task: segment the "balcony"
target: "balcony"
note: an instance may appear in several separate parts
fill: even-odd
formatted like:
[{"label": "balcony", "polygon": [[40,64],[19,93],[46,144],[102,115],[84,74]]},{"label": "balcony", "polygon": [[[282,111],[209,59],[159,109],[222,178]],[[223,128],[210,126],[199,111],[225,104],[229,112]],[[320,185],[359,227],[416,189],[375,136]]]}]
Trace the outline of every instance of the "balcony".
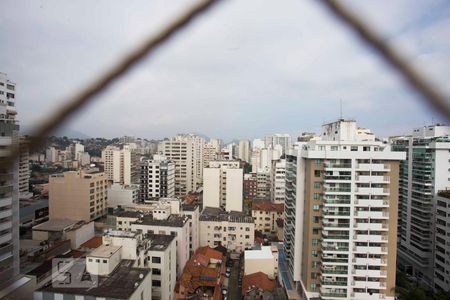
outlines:
[{"label": "balcony", "polygon": [[386,288],[386,284],[385,282],[367,281],[352,281],[351,284],[354,288],[360,288],[379,289],[384,289]]},{"label": "balcony", "polygon": [[328,280],[322,279],[321,280],[321,285],[324,286],[328,285],[333,286],[347,286],[347,281]]},{"label": "balcony", "polygon": [[356,165],[356,170],[359,171],[369,171],[386,172],[390,171],[390,166],[387,164],[376,164],[364,163],[360,163]]},{"label": "balcony", "polygon": [[325,197],[324,198],[324,205],[340,205],[338,204],[349,205],[350,203],[350,199],[346,200],[340,199],[332,199]]},{"label": "balcony", "polygon": [[343,187],[324,187],[323,191],[324,191],[325,194],[336,193],[347,193],[351,192],[351,188]]},{"label": "balcony", "polygon": [[387,207],[389,206],[389,202],[388,200],[370,199],[358,199],[354,201],[357,206],[366,207]]},{"label": "balcony", "polygon": [[350,225],[349,223],[335,223],[323,222],[322,225],[324,229],[325,227],[325,231],[327,227],[332,228],[344,228],[349,229]]},{"label": "balcony", "polygon": [[349,175],[325,175],[324,178],[327,181],[338,181],[336,182],[345,181],[349,181],[351,180],[351,176]]},{"label": "balcony", "polygon": [[388,230],[388,224],[382,223],[354,223],[353,226],[354,229],[363,230]]},{"label": "balcony", "polygon": [[386,277],[387,275],[387,271],[385,270],[361,270],[355,269],[351,271],[352,275],[362,277]]},{"label": "balcony", "polygon": [[375,242],[383,242],[387,243],[388,239],[388,236],[386,235],[367,235],[357,234],[359,235],[354,235],[353,238],[355,241],[368,242],[366,241]]},{"label": "balcony", "polygon": [[355,210],[354,215],[361,218],[389,218],[389,212],[385,211],[356,211]]},{"label": "balcony", "polygon": [[0,211],[0,219],[7,218],[5,217],[9,217],[13,214],[12,213],[11,209],[7,209],[7,210]]},{"label": "balcony", "polygon": [[9,197],[5,198],[0,198],[0,207],[7,206],[12,204],[12,197]]},{"label": "balcony", "polygon": [[356,194],[371,195],[388,195],[390,194],[390,190],[389,188],[385,188],[367,187],[357,187],[355,191]]},{"label": "balcony", "polygon": [[350,169],[351,167],[351,163],[326,163],[325,162],[324,167],[325,170],[330,169]]},{"label": "balcony", "polygon": [[347,293],[345,292],[322,292],[322,288],[320,294],[321,298],[326,299],[331,298],[329,299],[342,298],[347,298]]},{"label": "balcony", "polygon": [[390,183],[390,177],[388,176],[375,176],[363,175],[359,175],[361,176],[356,176],[356,182],[360,182],[369,183],[369,182],[374,183],[386,183],[386,184]]},{"label": "balcony", "polygon": [[366,254],[364,253],[379,254],[387,254],[388,248],[385,246],[381,247],[377,247],[359,246],[355,246],[354,245],[353,250],[355,253],[359,253]]},{"label": "balcony", "polygon": [[353,258],[352,261],[353,264],[359,265],[363,265],[382,266],[387,266],[387,259],[383,258]]},{"label": "balcony", "polygon": [[340,269],[340,268],[325,266],[327,267],[322,266],[321,269],[322,275],[330,274],[337,275],[343,275],[347,276],[348,274],[348,270],[346,269]]}]

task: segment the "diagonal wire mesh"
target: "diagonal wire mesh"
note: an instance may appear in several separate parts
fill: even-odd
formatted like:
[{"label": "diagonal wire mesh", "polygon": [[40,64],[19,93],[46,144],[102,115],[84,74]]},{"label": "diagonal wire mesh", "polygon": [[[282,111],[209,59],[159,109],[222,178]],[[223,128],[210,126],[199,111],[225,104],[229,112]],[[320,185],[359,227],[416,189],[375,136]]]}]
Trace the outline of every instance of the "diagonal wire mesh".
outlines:
[{"label": "diagonal wire mesh", "polygon": [[[220,1],[216,0],[205,0],[195,4],[163,28],[158,34],[147,39],[143,44],[121,60],[107,72],[94,81],[78,94],[69,99],[61,109],[53,113],[31,136],[28,145],[30,152],[39,151],[44,144],[47,137],[67,119],[91,101],[109,86],[126,73],[159,46],[167,42],[176,33]],[[380,57],[408,82],[411,89],[422,95],[422,99],[450,120],[450,101],[417,70],[407,63],[400,53],[391,47],[370,27],[336,0],[319,0],[320,3],[358,35],[364,43],[376,50]],[[13,147],[9,156],[0,161],[0,168],[4,169],[12,166],[13,162],[20,156],[19,147]]]}]

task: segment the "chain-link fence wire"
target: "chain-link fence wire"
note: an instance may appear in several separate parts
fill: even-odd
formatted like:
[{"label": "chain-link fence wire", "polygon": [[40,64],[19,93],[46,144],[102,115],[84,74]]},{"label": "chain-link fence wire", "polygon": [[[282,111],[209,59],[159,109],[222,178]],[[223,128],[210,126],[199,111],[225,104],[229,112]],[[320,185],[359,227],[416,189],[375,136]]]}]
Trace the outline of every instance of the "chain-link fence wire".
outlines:
[{"label": "chain-link fence wire", "polygon": [[[109,86],[129,71],[145,57],[150,54],[159,46],[165,43],[179,31],[200,15],[221,1],[219,0],[205,0],[195,4],[169,23],[157,34],[146,39],[144,43],[122,59],[108,71],[99,77],[78,94],[68,99],[65,105],[60,109],[56,111],[31,134],[27,146],[31,153],[40,151],[41,147],[45,144],[47,137],[66,121],[72,115],[90,102]],[[335,0],[317,0],[333,15],[339,19],[358,35],[361,40],[369,47],[373,48],[379,56],[383,60],[409,84],[410,88],[420,94],[425,102],[450,121],[450,102],[436,86],[430,83],[425,76],[421,74],[420,70],[413,68],[397,50],[388,45],[376,31],[370,27],[360,18],[356,15],[351,13],[349,9]],[[10,168],[20,155],[19,147],[11,147],[10,155],[0,161],[0,169]]]}]

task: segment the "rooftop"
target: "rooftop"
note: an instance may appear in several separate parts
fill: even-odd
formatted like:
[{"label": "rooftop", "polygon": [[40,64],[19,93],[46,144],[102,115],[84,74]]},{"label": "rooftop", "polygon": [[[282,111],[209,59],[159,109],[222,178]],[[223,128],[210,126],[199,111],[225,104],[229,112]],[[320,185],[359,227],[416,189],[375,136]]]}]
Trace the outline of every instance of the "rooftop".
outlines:
[{"label": "rooftop", "polygon": [[56,232],[70,229],[76,225],[83,225],[86,223],[83,221],[76,220],[62,219],[51,219],[46,222],[40,224],[33,227],[33,230],[42,231],[52,231]]},{"label": "rooftop", "polygon": [[[58,282],[40,289],[39,291],[50,293],[81,295],[87,295],[95,297],[122,299],[129,299],[135,291],[142,283],[144,278],[148,275],[150,271],[149,269],[135,268],[131,267],[134,261],[122,260],[119,266],[108,276],[98,276],[98,285],[95,287],[80,288],[70,287],[58,287]],[[75,277],[80,277],[83,275],[81,274]]]},{"label": "rooftop", "polygon": [[108,258],[112,256],[114,254],[121,249],[121,246],[114,246],[110,245],[106,246],[107,245],[101,245],[101,246],[97,248],[88,255],[90,257]]},{"label": "rooftop", "polygon": [[167,248],[172,242],[175,238],[175,236],[171,235],[150,234],[149,234],[147,234],[147,236],[151,241],[151,245],[149,249],[149,250],[154,251],[163,251],[167,249]]},{"label": "rooftop", "polygon": [[219,251],[212,248],[208,246],[203,246],[205,247],[199,247],[196,252],[196,254],[200,254],[205,256],[209,258],[210,259],[214,259],[221,260],[223,259],[223,255],[222,252]]},{"label": "rooftop", "polygon": [[252,205],[252,210],[270,211],[283,212],[284,212],[284,204],[280,203],[281,204],[277,204],[267,201],[263,201],[259,202],[253,202]]},{"label": "rooftop", "polygon": [[182,209],[185,211],[194,211],[200,206],[197,204],[191,204],[183,203],[182,205]]},{"label": "rooftop", "polygon": [[260,250],[246,250],[244,254],[244,258],[245,260],[250,259],[272,259],[274,258],[272,253],[271,246],[262,246]]},{"label": "rooftop", "polygon": [[102,244],[102,236],[94,236],[94,237],[85,242],[80,245],[80,248],[85,248],[94,249],[100,247]]},{"label": "rooftop", "polygon": [[253,289],[261,289],[267,291],[272,291],[276,286],[275,280],[273,280],[269,279],[267,275],[265,273],[261,272],[256,272],[258,273],[255,273],[243,276],[242,285],[242,294],[244,295],[249,291]]},{"label": "rooftop", "polygon": [[226,221],[238,223],[253,223],[253,219],[251,216],[247,216],[245,213],[234,211],[227,212],[220,208],[210,207],[205,207],[202,212],[200,216],[200,221]]},{"label": "rooftop", "polygon": [[154,219],[152,215],[147,215],[142,218],[131,224],[146,225],[162,226],[171,227],[184,227],[185,223],[186,225],[188,221],[189,220],[187,216],[171,215],[166,219],[162,220]]},{"label": "rooftop", "polygon": [[142,215],[144,215],[140,212],[136,211],[121,211],[123,212],[118,212],[116,215],[116,217],[127,218],[138,218]]}]

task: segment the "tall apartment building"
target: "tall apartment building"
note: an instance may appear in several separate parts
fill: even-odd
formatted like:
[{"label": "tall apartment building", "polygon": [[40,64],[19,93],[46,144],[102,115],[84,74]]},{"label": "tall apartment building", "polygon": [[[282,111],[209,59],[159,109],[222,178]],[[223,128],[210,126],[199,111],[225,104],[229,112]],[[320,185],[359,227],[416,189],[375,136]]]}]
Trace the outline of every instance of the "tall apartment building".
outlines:
[{"label": "tall apartment building", "polygon": [[46,149],[46,162],[49,163],[54,163],[58,161],[58,151],[55,147],[51,146],[50,147]]},{"label": "tall apartment building", "polygon": [[159,147],[159,151],[169,160],[175,162],[175,196],[184,196],[200,187],[203,179],[203,151],[204,139],[198,136],[190,134],[185,135],[178,135],[168,140],[162,141]]},{"label": "tall apartment building", "polygon": [[54,174],[49,177],[49,215],[50,219],[62,219],[81,220],[89,222],[98,218],[106,214],[107,202],[107,179],[104,173],[93,170],[83,170],[79,171],[70,171],[59,174]]},{"label": "tall apartment building", "polygon": [[435,209],[436,205],[435,196],[439,190],[450,189],[450,126],[433,125],[415,129],[411,136],[393,138],[393,150],[406,152],[407,160],[401,163],[400,174],[399,219],[398,232],[398,238],[399,266],[432,288],[434,287],[433,280],[435,267],[433,262],[435,249],[434,240]]},{"label": "tall apartment building", "polygon": [[22,199],[26,198],[27,199],[32,197],[34,195],[30,191],[29,185],[30,175],[30,171],[29,162],[30,158],[29,154],[28,141],[25,137],[20,137],[20,146],[19,169],[19,174],[18,172],[19,180],[19,197]]},{"label": "tall apartment building", "polygon": [[195,204],[182,204],[182,210],[181,214],[188,217],[189,221],[188,220],[189,226],[190,235],[189,238],[189,245],[190,255],[193,255],[198,248],[199,246],[199,222],[200,210],[199,205]]},{"label": "tall apartment building", "polygon": [[[0,289],[4,288],[10,283],[9,281],[19,274],[19,167],[17,161],[10,170],[0,170],[0,225],[1,229],[0,234]],[[6,157],[10,152],[9,147],[17,147],[19,140],[19,126],[16,117],[15,99],[16,89],[16,85],[8,79],[6,74],[0,72],[0,157]]]},{"label": "tall apartment building", "polygon": [[154,155],[153,160],[145,160],[141,161],[140,184],[140,197],[142,202],[147,199],[163,197],[175,197],[175,163],[166,159],[166,158],[160,155]]},{"label": "tall apartment building", "polygon": [[251,145],[249,140],[240,140],[238,150],[239,150],[238,154],[238,158],[248,163],[250,163],[251,153]]},{"label": "tall apartment building", "polygon": [[301,148],[287,155],[285,214],[284,249],[288,270],[305,300],[318,297],[322,299],[395,299],[395,288],[397,229],[399,164],[405,157],[404,153],[392,152],[389,146],[375,140],[372,134],[360,134],[355,121],[341,119],[336,122],[323,125],[322,141],[312,141],[303,144]]},{"label": "tall apartment building", "polygon": [[435,216],[435,227],[434,246],[435,250],[434,255],[434,289],[437,290],[450,291],[450,263],[449,259],[450,247],[450,193],[449,189],[444,191],[439,191],[436,197]]},{"label": "tall apartment building", "polygon": [[261,199],[270,199],[271,193],[271,174],[270,170],[265,168],[266,169],[259,169],[256,174],[257,184],[257,197]]},{"label": "tall apartment building", "polygon": [[285,188],[286,184],[285,180],[286,166],[286,159],[281,159],[279,160],[274,160],[272,163],[272,167],[270,175],[271,189],[271,201],[275,203],[284,203],[285,195]]},{"label": "tall apartment building", "polygon": [[214,161],[219,159],[221,150],[222,144],[221,140],[216,139],[212,139],[203,145],[203,168],[208,167],[210,161]]},{"label": "tall apartment building", "polygon": [[282,154],[285,154],[290,148],[292,144],[292,140],[290,135],[288,134],[274,134],[265,137],[265,147],[275,149],[276,145],[280,145],[282,148]]},{"label": "tall apartment building", "polygon": [[205,208],[207,206],[212,207],[221,207],[228,211],[242,211],[243,198],[243,170],[240,166],[239,161],[212,161],[207,168],[204,169],[203,193],[203,204]]},{"label": "tall apartment building", "polygon": [[252,200],[257,197],[257,177],[256,173],[251,173],[247,174],[244,174],[243,185],[243,196],[245,200],[250,199]]},{"label": "tall apartment building", "polygon": [[114,183],[119,183],[125,185],[135,184],[139,183],[139,156],[129,144],[125,144],[122,148],[115,146],[107,146],[102,152],[102,160],[104,163],[104,171],[108,179]]}]

